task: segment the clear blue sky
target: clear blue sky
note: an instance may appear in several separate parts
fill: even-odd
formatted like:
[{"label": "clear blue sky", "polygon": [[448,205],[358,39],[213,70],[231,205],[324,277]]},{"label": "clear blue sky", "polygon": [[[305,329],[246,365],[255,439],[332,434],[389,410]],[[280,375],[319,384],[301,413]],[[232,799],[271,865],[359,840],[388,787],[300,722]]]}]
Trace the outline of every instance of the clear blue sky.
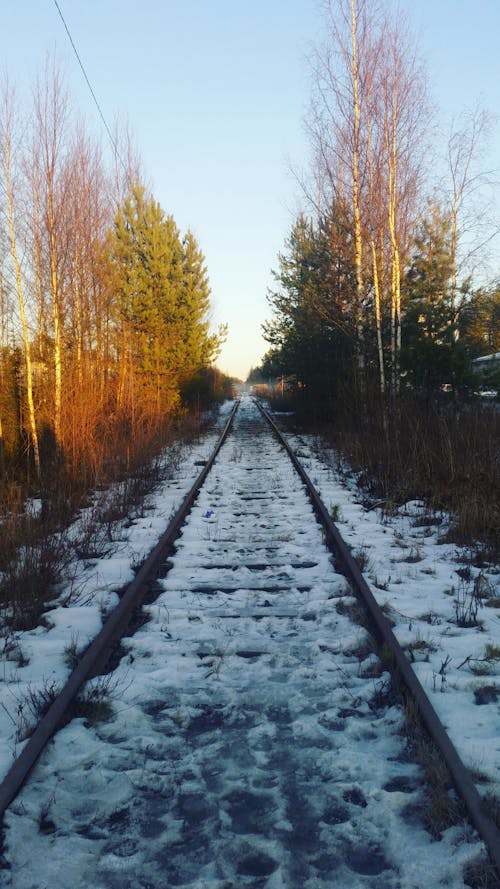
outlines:
[{"label": "clear blue sky", "polygon": [[[214,321],[228,321],[229,337],[218,364],[223,371],[244,378],[251,365],[258,364],[267,347],[260,334],[260,324],[269,315],[265,292],[300,201],[300,191],[289,167],[306,165],[308,149],[301,122],[309,93],[306,54],[321,30],[316,0],[185,0],[181,3],[170,0],[58,0],[105,116],[111,125],[117,115],[129,121],[155,195],[167,213],[172,213],[181,229],[192,228],[206,257],[214,301]],[[421,37],[422,53],[428,64],[434,96],[448,118],[479,99],[496,114],[500,112],[500,56],[498,49],[500,4],[495,0],[401,0]],[[97,131],[101,125],[53,0],[23,0],[4,4],[0,40],[0,64],[23,93],[41,67],[47,50],[56,50],[75,104]]]}]

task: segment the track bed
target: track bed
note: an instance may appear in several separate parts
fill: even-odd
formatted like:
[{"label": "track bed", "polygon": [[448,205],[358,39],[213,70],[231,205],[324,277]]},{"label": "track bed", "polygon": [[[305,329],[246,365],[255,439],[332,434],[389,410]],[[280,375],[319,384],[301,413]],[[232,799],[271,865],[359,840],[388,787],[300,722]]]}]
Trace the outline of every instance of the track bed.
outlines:
[{"label": "track bed", "polygon": [[367,887],[428,889],[441,885],[461,887],[461,868],[477,842],[467,828],[439,844],[423,828],[418,815],[421,798],[418,768],[406,758],[401,712],[388,693],[390,682],[367,643],[366,632],[348,617],[353,601],[343,576],[336,573],[303,485],[252,400],[243,399],[230,434],[186,522],[156,601],[145,609],[149,621],[123,642],[124,655],[109,679],[115,701],[114,719],[86,729],[78,719],[57,734],[6,816],[6,860],[10,869],[0,873],[0,886],[20,888],[101,889],[188,887],[192,889]]}]

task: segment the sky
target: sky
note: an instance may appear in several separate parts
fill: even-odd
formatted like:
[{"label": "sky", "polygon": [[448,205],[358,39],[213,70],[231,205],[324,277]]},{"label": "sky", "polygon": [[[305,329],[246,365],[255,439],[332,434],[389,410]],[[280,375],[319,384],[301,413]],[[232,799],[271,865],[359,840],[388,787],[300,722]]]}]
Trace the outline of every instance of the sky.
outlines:
[{"label": "sky", "polygon": [[[303,200],[296,172],[307,168],[309,149],[303,123],[310,93],[307,57],[322,31],[318,0],[182,0],[145,0],[140,4],[127,0],[59,0],[59,4],[106,120],[112,128],[116,118],[129,124],[154,194],[166,213],[172,214],[181,230],[192,229],[206,258],[213,297],[213,323],[228,323],[229,334],[217,364],[227,374],[245,379],[251,366],[257,366],[268,347],[261,335],[261,323],[271,315],[265,294],[273,284],[272,271]],[[497,0],[400,0],[407,7],[429,72],[433,97],[447,120],[480,101],[495,114],[500,114],[500,59],[497,42],[500,25],[500,7]],[[106,140],[106,134],[53,0],[27,0],[4,5],[0,38],[0,68],[5,68],[21,95],[27,93],[48,52],[55,51],[77,111],[84,114],[90,126]],[[500,166],[500,140],[497,127],[493,145],[493,165]]]}]

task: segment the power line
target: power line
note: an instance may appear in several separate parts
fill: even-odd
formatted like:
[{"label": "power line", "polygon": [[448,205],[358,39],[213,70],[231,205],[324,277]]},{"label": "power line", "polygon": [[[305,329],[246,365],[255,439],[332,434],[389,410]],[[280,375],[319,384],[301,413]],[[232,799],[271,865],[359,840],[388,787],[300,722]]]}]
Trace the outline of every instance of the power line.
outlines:
[{"label": "power line", "polygon": [[115,154],[121,165],[125,174],[127,173],[126,165],[121,157],[115,140],[111,132],[99,103],[93,89],[88,76],[73,39],[58,2],[58,0],[53,0],[67,34],[72,47],[94,102],[98,112],[106,131],[114,150]]}]

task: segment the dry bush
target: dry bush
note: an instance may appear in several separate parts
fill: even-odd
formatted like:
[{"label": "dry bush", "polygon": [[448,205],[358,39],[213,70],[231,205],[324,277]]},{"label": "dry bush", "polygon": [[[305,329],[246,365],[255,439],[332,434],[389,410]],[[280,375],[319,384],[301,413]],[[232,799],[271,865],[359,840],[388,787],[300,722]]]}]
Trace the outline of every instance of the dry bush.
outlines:
[{"label": "dry bush", "polygon": [[478,857],[468,864],[466,866],[464,870],[464,884],[475,889],[499,889],[500,885],[500,881],[495,867],[484,854]]},{"label": "dry bush", "polygon": [[36,626],[47,603],[55,594],[56,589],[72,557],[71,548],[65,533],[54,534],[52,525],[46,523],[43,513],[32,514],[23,507],[21,488],[11,485],[4,485],[0,502],[0,606],[4,622],[15,630],[24,630]]},{"label": "dry bush", "polygon": [[475,563],[494,561],[500,556],[500,461],[498,451],[500,427],[500,412],[493,405],[406,393],[392,406],[383,406],[375,394],[367,393],[361,403],[345,406],[332,427],[326,420],[320,431],[359,474],[359,484],[367,496],[393,504],[415,499],[423,500],[428,510],[445,510],[452,515],[452,526],[448,536],[449,540],[472,548],[472,556]]},{"label": "dry bush", "polygon": [[[119,534],[120,524],[127,517],[132,520],[143,512],[145,499],[163,479],[173,477],[178,470],[184,442],[194,439],[211,416],[180,415],[160,421],[144,416],[136,417],[133,424],[127,417],[101,416],[99,428],[93,427],[84,443],[75,437],[68,452],[57,449],[49,432],[40,436],[44,471],[41,508],[38,512],[27,509],[29,486],[4,478],[0,483],[0,608],[3,623],[13,630],[29,629],[37,625],[48,604],[58,593],[62,582],[68,579],[70,563],[76,558],[91,559],[104,556]],[[85,508],[77,535],[66,531],[81,508]]]}]

